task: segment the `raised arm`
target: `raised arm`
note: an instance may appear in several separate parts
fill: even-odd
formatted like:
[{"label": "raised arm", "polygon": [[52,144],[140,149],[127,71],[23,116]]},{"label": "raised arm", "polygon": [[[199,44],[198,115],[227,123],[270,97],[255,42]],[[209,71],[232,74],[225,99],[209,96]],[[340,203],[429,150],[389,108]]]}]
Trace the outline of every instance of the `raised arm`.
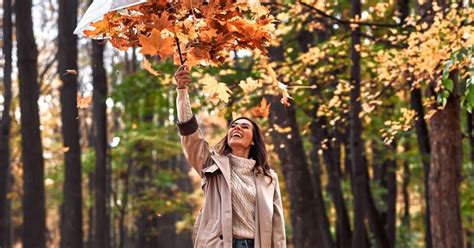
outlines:
[{"label": "raised arm", "polygon": [[186,66],[180,66],[174,76],[178,86],[177,92],[178,92],[176,103],[178,116],[178,126],[181,137],[181,141],[184,154],[188,162],[198,173],[202,178],[202,169],[208,166],[211,161],[209,148],[208,144],[204,138],[201,131],[198,126],[196,119],[192,112],[186,85],[191,81],[189,71]]}]

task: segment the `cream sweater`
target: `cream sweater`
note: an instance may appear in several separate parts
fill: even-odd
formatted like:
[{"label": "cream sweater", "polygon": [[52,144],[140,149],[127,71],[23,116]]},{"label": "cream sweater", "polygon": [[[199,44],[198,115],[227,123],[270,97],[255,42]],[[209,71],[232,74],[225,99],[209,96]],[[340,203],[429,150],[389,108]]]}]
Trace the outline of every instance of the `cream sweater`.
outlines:
[{"label": "cream sweater", "polygon": [[[232,210],[233,214],[232,218],[233,228],[233,234],[234,238],[241,238],[254,239],[255,221],[255,213],[256,193],[255,180],[253,171],[256,161],[252,159],[247,159],[230,154],[228,155],[231,168],[231,184]],[[177,104],[178,122],[187,122],[192,118],[193,114],[190,105],[187,89],[177,89],[178,94],[177,99]]]}]

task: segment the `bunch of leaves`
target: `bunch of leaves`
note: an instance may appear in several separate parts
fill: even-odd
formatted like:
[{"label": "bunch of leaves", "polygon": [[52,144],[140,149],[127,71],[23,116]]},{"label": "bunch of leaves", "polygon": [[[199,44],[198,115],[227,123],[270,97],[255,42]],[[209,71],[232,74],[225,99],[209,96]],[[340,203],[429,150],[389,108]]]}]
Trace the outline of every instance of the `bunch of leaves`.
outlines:
[{"label": "bunch of leaves", "polygon": [[187,65],[192,66],[200,64],[207,65],[219,65],[227,60],[229,51],[243,49],[258,50],[265,53],[273,37],[274,28],[274,19],[266,8],[260,5],[259,0],[241,0],[237,1],[219,0],[175,0],[171,1],[151,0],[145,3],[124,9],[110,12],[105,15],[103,19],[91,24],[96,29],[84,31],[84,35],[95,38],[108,38],[114,47],[123,50],[133,47],[141,47],[142,55],[158,55],[162,60],[173,55],[176,64],[180,63],[178,52],[182,51],[183,59]]},{"label": "bunch of leaves", "polygon": [[[435,17],[431,25],[425,22],[417,24],[413,17],[407,18],[407,25],[411,25],[416,27],[414,31],[409,33],[392,30],[393,35],[392,40],[406,44],[402,49],[395,48],[382,50],[376,55],[376,61],[379,65],[377,68],[378,79],[385,84],[391,84],[396,83],[404,85],[408,82],[412,81],[412,87],[421,87],[431,84],[439,95],[438,102],[444,104],[452,89],[452,80],[448,78],[449,72],[460,69],[464,71],[470,61],[467,51],[463,49],[474,45],[474,27],[472,23],[474,20],[474,9],[470,8],[465,8],[461,9],[454,5],[447,11],[439,11],[441,8],[434,4]],[[462,60],[456,60],[459,56]]]}]

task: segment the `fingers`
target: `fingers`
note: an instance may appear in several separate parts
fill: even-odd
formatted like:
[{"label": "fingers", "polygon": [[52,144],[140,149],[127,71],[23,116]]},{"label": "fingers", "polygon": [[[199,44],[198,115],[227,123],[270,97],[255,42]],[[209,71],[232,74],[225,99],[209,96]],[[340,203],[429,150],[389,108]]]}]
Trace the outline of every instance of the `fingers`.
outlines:
[{"label": "fingers", "polygon": [[182,70],[184,71],[180,71],[176,73],[175,73],[174,77],[177,78],[190,77],[190,72],[186,70]]},{"label": "fingers", "polygon": [[175,73],[176,75],[178,72],[185,71],[189,71],[189,69],[187,65],[181,65],[181,67],[180,65]]},{"label": "fingers", "polygon": [[178,87],[178,88],[182,88],[186,87],[187,84],[191,82],[191,77],[188,66],[186,65],[180,65],[174,75],[174,77],[177,83]]}]

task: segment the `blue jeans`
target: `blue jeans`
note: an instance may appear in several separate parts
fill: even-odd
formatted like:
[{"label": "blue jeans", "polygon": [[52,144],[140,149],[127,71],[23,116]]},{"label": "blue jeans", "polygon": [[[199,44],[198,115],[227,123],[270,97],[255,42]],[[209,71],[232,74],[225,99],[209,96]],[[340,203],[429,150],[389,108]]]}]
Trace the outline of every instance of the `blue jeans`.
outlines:
[{"label": "blue jeans", "polygon": [[233,248],[254,248],[254,240],[252,239],[233,239]]}]

